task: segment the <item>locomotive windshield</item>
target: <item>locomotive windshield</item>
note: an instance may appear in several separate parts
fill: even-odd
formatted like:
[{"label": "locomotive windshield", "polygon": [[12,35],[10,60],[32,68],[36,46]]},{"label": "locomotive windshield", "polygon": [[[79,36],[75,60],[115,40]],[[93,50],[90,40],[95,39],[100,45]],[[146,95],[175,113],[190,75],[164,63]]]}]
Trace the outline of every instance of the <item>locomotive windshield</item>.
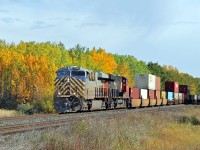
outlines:
[{"label": "locomotive windshield", "polygon": [[73,76],[85,76],[85,71],[72,71],[71,74]]},{"label": "locomotive windshield", "polygon": [[57,76],[61,77],[66,76],[70,76],[70,71],[65,70],[61,70],[57,72]]}]

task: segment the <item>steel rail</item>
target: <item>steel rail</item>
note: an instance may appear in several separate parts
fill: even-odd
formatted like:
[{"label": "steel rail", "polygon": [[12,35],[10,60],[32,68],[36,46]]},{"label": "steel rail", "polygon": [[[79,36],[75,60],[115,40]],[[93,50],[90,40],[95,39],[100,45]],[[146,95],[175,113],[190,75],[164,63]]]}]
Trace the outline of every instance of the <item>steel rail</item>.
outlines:
[{"label": "steel rail", "polygon": [[25,132],[25,131],[41,129],[52,127],[56,127],[63,126],[70,123],[79,121],[87,119],[99,119],[106,118],[104,119],[112,118],[116,116],[122,116],[127,113],[133,112],[137,112],[156,113],[166,111],[171,111],[178,110],[178,108],[188,107],[186,106],[188,105],[172,105],[174,106],[158,107],[149,107],[145,109],[118,109],[107,111],[97,111],[86,113],[79,113],[78,117],[77,114],[78,113],[70,114],[71,116],[67,118],[63,119],[42,121],[40,122],[35,122],[25,123],[10,125],[0,126],[0,135],[10,134],[20,132]]}]

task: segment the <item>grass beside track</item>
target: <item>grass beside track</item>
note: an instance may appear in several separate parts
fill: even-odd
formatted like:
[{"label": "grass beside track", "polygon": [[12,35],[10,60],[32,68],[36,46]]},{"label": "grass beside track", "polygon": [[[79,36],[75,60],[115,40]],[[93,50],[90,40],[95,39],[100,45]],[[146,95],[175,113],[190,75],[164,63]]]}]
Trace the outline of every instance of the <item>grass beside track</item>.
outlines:
[{"label": "grass beside track", "polygon": [[184,108],[180,108],[176,111],[161,112],[150,114],[143,112],[132,112],[123,117],[119,116],[113,118],[108,120],[104,118],[96,120],[84,120],[76,123],[72,123],[67,126],[57,128],[53,128],[39,131],[33,131],[26,133],[20,133],[13,135],[0,136],[0,143],[4,149],[35,149],[61,150],[70,149],[84,150],[95,149],[106,149],[111,150],[120,149],[128,150],[133,149],[144,150],[148,149],[169,150],[182,150],[186,149],[195,150],[199,149],[200,145],[200,107],[190,106]]},{"label": "grass beside track", "polygon": [[15,110],[12,110],[0,109],[0,117],[9,117],[22,116],[23,114]]}]

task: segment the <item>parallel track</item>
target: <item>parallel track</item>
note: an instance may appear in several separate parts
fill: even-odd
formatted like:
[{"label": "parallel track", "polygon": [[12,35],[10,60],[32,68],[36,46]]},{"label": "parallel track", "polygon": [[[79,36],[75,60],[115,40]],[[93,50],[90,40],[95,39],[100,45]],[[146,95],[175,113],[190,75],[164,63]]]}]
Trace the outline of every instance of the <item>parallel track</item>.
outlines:
[{"label": "parallel track", "polygon": [[[126,113],[135,112],[141,112],[156,113],[162,111],[169,111],[178,110],[178,108],[187,107],[187,105],[174,105],[172,106],[152,107],[150,107],[142,109],[119,109],[104,111],[98,111],[82,113],[73,113],[60,115],[56,114],[44,115],[35,115],[27,117],[15,117],[1,118],[0,121],[0,135],[9,134],[20,132],[23,132],[31,130],[42,129],[50,127],[56,127],[63,126],[70,123],[87,119],[113,118],[113,117],[126,114]],[[15,121],[16,123],[14,124],[11,123]]]}]

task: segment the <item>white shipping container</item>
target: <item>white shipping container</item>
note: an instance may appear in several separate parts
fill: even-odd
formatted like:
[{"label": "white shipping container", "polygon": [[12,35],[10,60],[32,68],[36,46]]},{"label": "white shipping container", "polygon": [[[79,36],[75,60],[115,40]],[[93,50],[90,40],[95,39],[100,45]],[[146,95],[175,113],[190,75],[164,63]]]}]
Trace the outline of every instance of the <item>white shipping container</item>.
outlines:
[{"label": "white shipping container", "polygon": [[197,95],[194,95],[194,100],[197,100]]},{"label": "white shipping container", "polygon": [[140,89],[140,97],[143,99],[149,99],[147,98],[148,96],[148,90],[146,89]]},{"label": "white shipping container", "polygon": [[179,99],[179,93],[174,93],[174,99],[177,100]]},{"label": "white shipping container", "polygon": [[179,93],[179,99],[182,99],[183,98],[182,93]]},{"label": "white shipping container", "polygon": [[135,86],[136,88],[145,89],[156,90],[156,76],[149,74],[136,74],[135,77]]}]

